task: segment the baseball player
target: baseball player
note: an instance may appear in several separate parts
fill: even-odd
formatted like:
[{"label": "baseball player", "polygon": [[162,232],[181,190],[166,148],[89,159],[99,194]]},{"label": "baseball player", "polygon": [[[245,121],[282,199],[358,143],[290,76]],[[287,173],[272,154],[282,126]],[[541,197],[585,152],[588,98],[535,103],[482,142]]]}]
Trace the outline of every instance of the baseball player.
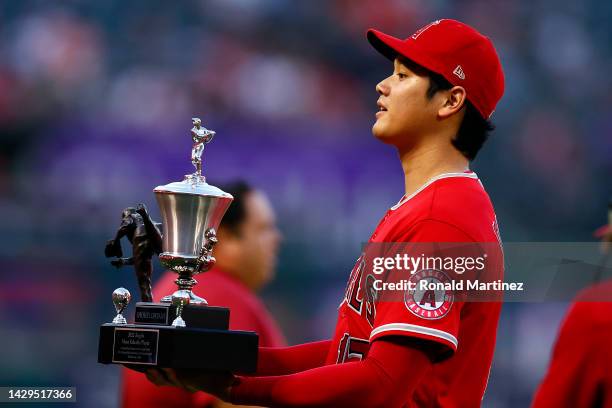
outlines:
[{"label": "baseball player", "polygon": [[[478,407],[483,399],[493,354],[501,305],[497,302],[460,302],[447,295],[438,303],[438,294],[424,302],[411,295],[401,302],[380,302],[360,283],[365,270],[362,254],[352,271],[344,298],[339,307],[336,329],[331,339],[287,348],[260,348],[257,372],[252,377],[204,373],[190,370],[151,369],[147,378],[159,385],[177,385],[193,391],[205,390],[235,404],[293,407]],[[498,56],[490,40],[471,27],[455,20],[444,19],[432,22],[404,40],[371,29],[366,33],[370,44],[393,63],[393,72],[375,87],[379,95],[373,133],[380,141],[396,146],[405,177],[405,195],[386,212],[370,238],[368,243],[488,243],[501,250],[495,213],[489,198],[477,176],[469,167],[492,129],[489,119],[504,91],[504,77]],[[488,267],[500,278],[503,273],[503,261],[499,258]]]}]

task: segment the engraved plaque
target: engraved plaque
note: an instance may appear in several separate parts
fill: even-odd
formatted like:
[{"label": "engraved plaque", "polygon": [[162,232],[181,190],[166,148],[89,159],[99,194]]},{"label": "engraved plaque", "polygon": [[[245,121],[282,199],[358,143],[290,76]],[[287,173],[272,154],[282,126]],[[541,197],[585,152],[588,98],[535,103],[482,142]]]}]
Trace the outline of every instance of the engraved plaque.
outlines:
[{"label": "engraved plaque", "polygon": [[155,329],[127,328],[121,328],[117,327],[114,331],[113,353],[112,360],[113,363],[130,363],[156,365],[157,363],[158,352],[159,330]]}]

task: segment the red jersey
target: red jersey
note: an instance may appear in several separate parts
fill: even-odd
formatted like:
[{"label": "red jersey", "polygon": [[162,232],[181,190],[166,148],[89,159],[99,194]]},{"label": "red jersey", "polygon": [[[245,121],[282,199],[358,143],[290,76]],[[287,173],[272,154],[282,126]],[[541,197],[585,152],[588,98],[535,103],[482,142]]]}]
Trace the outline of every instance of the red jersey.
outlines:
[{"label": "red jersey", "polygon": [[[428,341],[443,353],[430,372],[426,373],[412,396],[404,402],[406,407],[479,407],[485,391],[493,355],[498,321],[501,308],[501,302],[454,302],[450,296],[426,310],[420,308],[414,301],[378,302],[376,297],[362,287],[363,262],[364,252],[353,268],[345,296],[339,308],[338,320],[326,364],[359,360],[366,356],[371,343],[385,336],[407,336]],[[370,238],[369,243],[399,242],[422,243],[444,242],[477,243],[491,243],[502,254],[495,213],[489,198],[474,172],[442,174],[432,179],[410,196],[404,198],[395,206],[388,210]],[[499,279],[503,279],[503,256],[491,258],[493,265],[488,266]]]},{"label": "red jersey", "polygon": [[[235,278],[217,268],[213,269],[197,276],[199,283],[195,288],[195,293],[206,299],[210,305],[221,306],[231,308],[229,329],[255,331],[259,336],[259,345],[263,347],[281,347],[285,345],[285,340],[277,325],[264,305],[256,295],[242,283]],[[203,392],[191,393],[181,389],[172,387],[159,387],[148,381],[144,374],[128,369],[123,369],[122,394],[122,406],[138,408],[143,407],[206,407],[211,405],[215,398]],[[153,289],[154,297],[158,302],[164,295],[173,293],[176,289],[175,281],[177,274],[167,271],[160,279]]]},{"label": "red jersey", "polygon": [[612,363],[612,353],[609,348],[612,343],[612,304],[609,299],[612,294],[612,282],[609,281],[587,289],[580,294],[563,322],[552,356],[548,372],[535,396],[532,408],[571,407],[589,407],[612,408],[612,374],[610,370]]}]

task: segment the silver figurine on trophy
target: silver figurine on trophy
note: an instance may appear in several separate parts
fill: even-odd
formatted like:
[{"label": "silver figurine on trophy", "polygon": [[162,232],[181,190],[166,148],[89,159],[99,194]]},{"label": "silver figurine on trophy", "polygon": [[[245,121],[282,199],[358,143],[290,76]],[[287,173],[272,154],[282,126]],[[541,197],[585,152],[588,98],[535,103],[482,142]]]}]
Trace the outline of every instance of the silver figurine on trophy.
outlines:
[{"label": "silver figurine on trophy", "polygon": [[196,171],[193,175],[186,176],[191,179],[192,178],[200,179],[202,176],[202,155],[206,144],[210,143],[215,136],[216,132],[209,130],[202,126],[201,118],[192,118],[193,126],[191,130],[192,139],[194,143],[192,149],[191,159]]}]

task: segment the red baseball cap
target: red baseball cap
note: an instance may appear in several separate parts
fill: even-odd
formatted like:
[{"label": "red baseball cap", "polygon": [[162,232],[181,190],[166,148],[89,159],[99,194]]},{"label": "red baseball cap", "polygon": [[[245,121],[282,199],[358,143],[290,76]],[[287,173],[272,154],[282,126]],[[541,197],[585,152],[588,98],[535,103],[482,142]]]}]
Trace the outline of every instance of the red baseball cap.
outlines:
[{"label": "red baseball cap", "polygon": [[367,38],[374,48],[391,60],[400,55],[433,72],[441,75],[453,85],[465,87],[468,99],[484,118],[490,118],[503,94],[504,90],[504,76],[498,55],[490,39],[468,25],[452,19],[440,19],[432,22],[418,30],[408,38],[402,40],[373,29],[367,30]]}]

